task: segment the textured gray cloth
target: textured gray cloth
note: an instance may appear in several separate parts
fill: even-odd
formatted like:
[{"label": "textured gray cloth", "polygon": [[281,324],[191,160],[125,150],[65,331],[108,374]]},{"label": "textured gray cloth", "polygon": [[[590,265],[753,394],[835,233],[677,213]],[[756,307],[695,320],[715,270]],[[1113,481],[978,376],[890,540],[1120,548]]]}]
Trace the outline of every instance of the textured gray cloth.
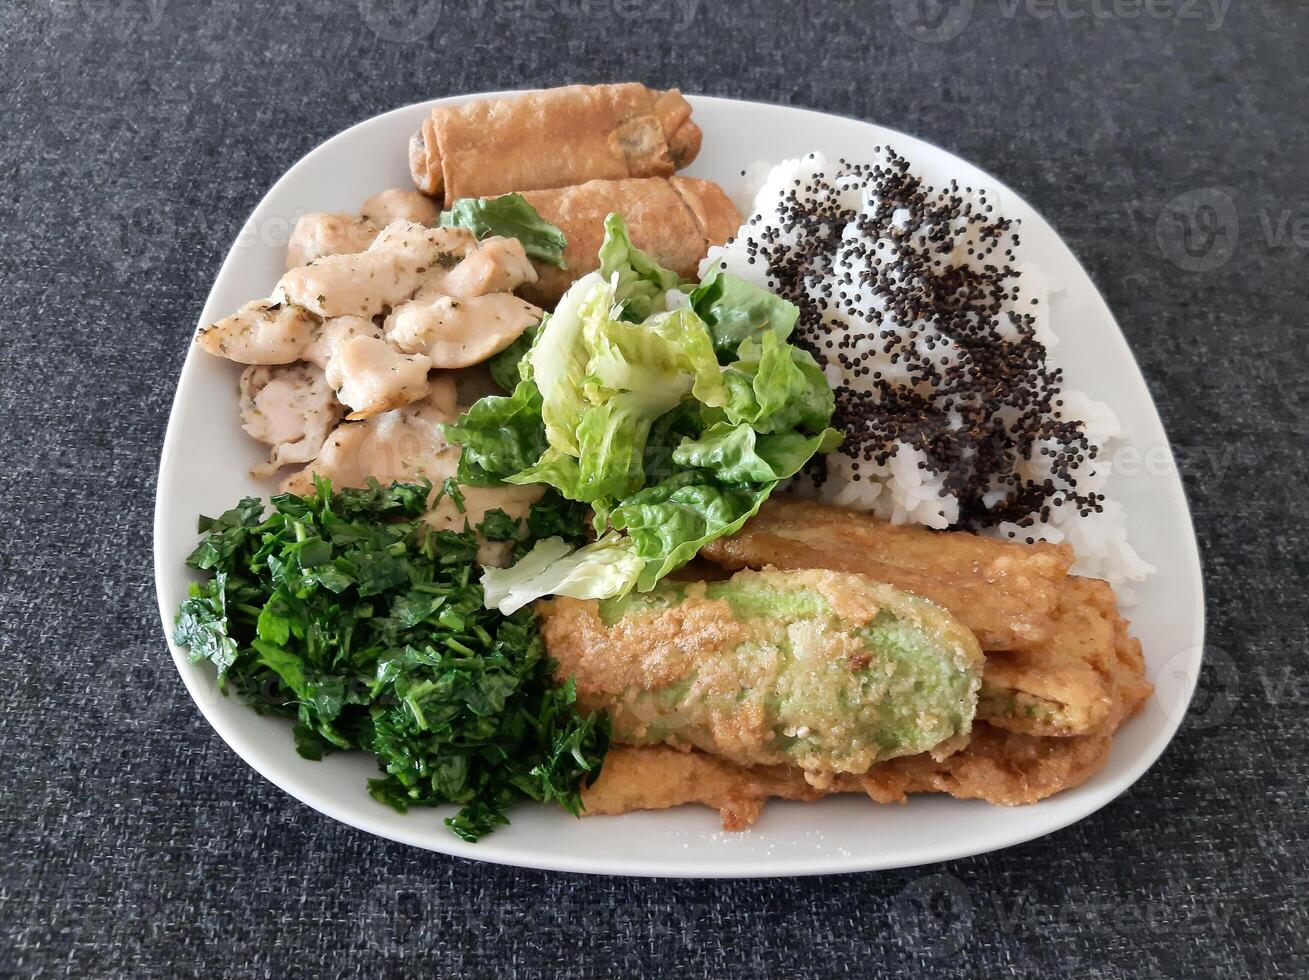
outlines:
[{"label": "textured gray cloth", "polygon": [[[1290,976],[1306,972],[1306,761],[1305,492],[1306,312],[1309,9],[1293,0],[1058,0],[730,3],[701,0],[362,0],[341,5],[165,0],[10,1],[0,6],[2,360],[5,437],[0,595],[0,732],[6,760],[0,822],[0,974],[18,976],[739,975]],[[189,701],[168,659],[155,609],[150,548],[155,469],[172,391],[200,307],[226,249],[259,197],[297,157],[352,122],[424,98],[468,91],[630,78],[695,91],[814,107],[885,123],[941,144],[1001,176],[1055,223],[1101,287],[1139,358],[1182,459],[1205,560],[1212,647],[1197,708],[1160,763],[1121,799],[1063,833],[997,854],[911,871],[813,879],[708,883],[584,878],[478,865],[381,841],[312,813],[254,774],[223,745]]]}]

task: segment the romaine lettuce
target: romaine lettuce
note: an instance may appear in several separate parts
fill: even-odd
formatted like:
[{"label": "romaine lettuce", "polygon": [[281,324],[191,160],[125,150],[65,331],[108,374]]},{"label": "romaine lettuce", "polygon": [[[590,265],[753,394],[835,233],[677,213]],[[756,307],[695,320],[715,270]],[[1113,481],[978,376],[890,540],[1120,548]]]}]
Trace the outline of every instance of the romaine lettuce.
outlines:
[{"label": "romaine lettuce", "polygon": [[595,599],[629,592],[642,568],[642,561],[634,554],[632,540],[611,532],[603,537],[574,551],[560,537],[538,541],[531,551],[510,568],[485,567],[481,580],[487,607],[495,607],[507,616],[530,602],[547,595],[558,595],[581,599]]},{"label": "romaine lettuce", "polygon": [[540,328],[539,324],[525,330],[515,341],[502,351],[492,356],[487,362],[493,380],[506,392],[512,392],[522,377],[522,368],[530,364],[525,357],[532,347]]},{"label": "romaine lettuce", "polygon": [[525,379],[517,384],[510,395],[483,397],[463,413],[455,424],[443,426],[446,439],[462,446],[457,476],[458,482],[478,486],[494,486],[537,462],[548,446],[541,416],[541,398],[533,380]]},{"label": "romaine lettuce", "polygon": [[591,273],[578,280],[560,300],[555,311],[540,327],[530,358],[530,368],[542,399],[541,412],[549,445],[577,457],[579,450],[575,436],[577,422],[588,406],[584,398],[583,386],[588,372],[589,355],[583,340],[583,328],[588,318],[609,318],[614,300],[614,288],[596,273]]},{"label": "romaine lettuce", "polygon": [[834,395],[821,369],[809,352],[787,344],[770,331],[747,339],[740,344],[736,359],[724,369],[724,383],[729,393],[724,414],[731,423],[748,423],[759,432],[776,433],[799,427],[816,433],[825,428],[834,410]]},{"label": "romaine lettuce", "polygon": [[648,254],[632,245],[625,222],[620,215],[610,213],[605,222],[605,236],[598,254],[602,278],[614,282],[616,299],[622,306],[621,318],[634,322],[641,322],[653,313],[667,310],[665,294],[680,285],[677,274],[661,266]]},{"label": "romaine lettuce", "polygon": [[771,434],[760,434],[749,426],[717,423],[695,439],[686,439],[673,451],[672,462],[677,465],[708,470],[719,480],[727,483],[774,482],[794,476],[813,455],[832,451],[840,443],[841,434],[831,427],[813,437],[794,430]]},{"label": "romaine lettuce", "polygon": [[716,350],[725,356],[737,350],[741,342],[765,332],[772,332],[782,341],[788,338],[798,318],[799,310],[792,303],[734,275],[724,272],[718,267],[711,271],[709,276],[689,294],[690,306],[709,328]]},{"label": "romaine lettuce", "polygon": [[526,347],[497,367],[497,379],[513,393],[482,399],[446,430],[451,440],[464,446],[459,478],[476,483],[546,484],[571,500],[591,504],[597,541],[573,552],[562,543],[543,543],[511,569],[486,572],[487,602],[507,611],[548,593],[596,598],[652,588],[659,579],[692,558],[705,543],[738,530],[780,481],[794,476],[815,453],[831,451],[841,438],[829,425],[835,397],[812,356],[785,341],[797,318],[794,306],[742,280],[721,273],[692,290],[630,243],[622,217],[609,215],[599,271],[578,279]]},{"label": "romaine lettuce", "polygon": [[638,324],[617,320],[613,282],[595,281],[578,297],[567,296],[542,331],[531,357],[532,372],[542,392],[542,414],[550,447],[537,464],[507,479],[514,483],[548,483],[572,499],[587,502],[623,497],[644,485],[643,458],[651,424],[688,397],[708,406],[721,406],[727,399],[720,372],[705,325],[689,309],[657,314]]},{"label": "romaine lettuce", "polygon": [[495,197],[465,198],[455,201],[450,210],[441,213],[438,224],[443,227],[463,227],[473,232],[479,239],[494,235],[518,239],[529,257],[560,268],[566,268],[563,254],[567,241],[560,229],[544,220],[521,194],[511,193]]},{"label": "romaine lettuce", "polygon": [[753,515],[775,486],[775,482],[720,484],[711,474],[701,471],[689,471],[671,477],[661,483],[632,495],[609,514],[612,527],[626,531],[633,544],[633,554],[643,562],[635,585],[642,591],[648,591],[665,575],[687,563],[708,542],[734,533]]}]

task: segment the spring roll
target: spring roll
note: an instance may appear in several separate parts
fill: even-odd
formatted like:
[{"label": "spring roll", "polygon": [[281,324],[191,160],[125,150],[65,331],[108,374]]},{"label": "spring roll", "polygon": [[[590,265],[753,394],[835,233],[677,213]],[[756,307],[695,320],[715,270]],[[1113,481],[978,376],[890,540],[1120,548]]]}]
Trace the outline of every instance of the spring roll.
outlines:
[{"label": "spring roll", "polygon": [[1051,640],[1061,587],[1074,557],[1068,545],[1006,543],[964,532],[938,532],[915,526],[891,524],[863,513],[783,496],[771,498],[737,535],[709,543],[699,555],[726,568],[823,568],[861,574],[931,600],[947,609],[975,633],[984,651],[1034,649]]},{"label": "spring roll", "polygon": [[683,751],[663,746],[611,746],[599,777],[581,792],[585,816],[608,815],[697,803],[718,810],[725,830],[743,830],[758,819],[770,797],[811,802],[833,793],[864,793],[875,803],[901,803],[912,793],[946,793],[958,799],[977,799],[1003,806],[1027,805],[1082,783],[1102,767],[1109,757],[1112,739],[1100,734],[1070,738],[1041,738],[1000,730],[978,721],[968,746],[942,759],[924,753],[879,763],[862,775],[838,775],[826,789],[812,785],[798,768],[783,766],[744,767],[698,751]]},{"label": "spring roll", "polygon": [[573,185],[596,179],[667,176],[691,162],[699,152],[702,134],[691,118],[691,107],[678,90],[656,91],[638,83],[576,85],[434,108],[410,141],[410,169],[416,186],[425,193],[443,197],[447,208],[457,199]]},{"label": "spring roll", "polygon": [[523,195],[545,220],[560,228],[567,240],[564,269],[538,263],[538,281],[523,288],[522,294],[537,305],[551,307],[573,282],[599,267],[598,252],[604,236],[603,220],[612,212],[624,216],[634,245],[652,255],[661,264],[685,278],[694,278],[709,246],[722,244],[734,235],[743,219],[735,206],[716,183],[691,178],[677,177],[609,181],[595,180],[577,186],[527,192]]},{"label": "spring roll", "polygon": [[540,604],[543,637],[560,679],[574,678],[581,711],[608,711],[617,743],[696,748],[744,766],[782,764],[796,767],[817,785],[827,785],[835,773],[864,773],[877,761],[909,754],[952,751],[971,729],[983,659],[973,636],[939,606],[859,576],[818,570],[787,571],[741,571],[725,582],[663,583],[653,591],[601,602],[561,598]]}]

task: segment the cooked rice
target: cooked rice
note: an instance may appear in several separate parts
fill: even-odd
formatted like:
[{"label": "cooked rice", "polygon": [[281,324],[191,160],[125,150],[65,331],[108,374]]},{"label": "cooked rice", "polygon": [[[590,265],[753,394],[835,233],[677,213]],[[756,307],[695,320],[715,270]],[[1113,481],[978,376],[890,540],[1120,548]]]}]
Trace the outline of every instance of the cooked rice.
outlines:
[{"label": "cooked rice", "polygon": [[[829,164],[821,154],[750,168],[745,183],[758,188],[743,211],[752,212],[734,240],[708,253],[702,275],[721,262],[730,272],[789,296],[803,311],[795,339],[814,352],[838,394],[838,422],[852,434],[825,467],[791,487],[837,505],[864,509],[897,523],[916,523],[935,528],[967,526],[997,537],[1070,542],[1079,557],[1075,572],[1108,579],[1126,600],[1125,583],[1140,581],[1153,570],[1127,542],[1122,507],[1103,495],[1112,468],[1109,452],[1123,431],[1111,409],[1082,392],[1063,388],[1047,301],[1055,288],[1034,264],[1022,262],[1017,234],[992,209],[982,192],[954,185],[939,191],[921,185],[895,153],[878,148],[875,164]],[[989,358],[994,377],[1020,376],[1020,386],[989,401],[975,394],[991,380],[973,365]],[[961,309],[950,290],[957,279],[974,298]],[[1006,458],[983,460],[994,448],[998,432]],[[1023,360],[1013,371],[996,369],[1006,358]]]}]

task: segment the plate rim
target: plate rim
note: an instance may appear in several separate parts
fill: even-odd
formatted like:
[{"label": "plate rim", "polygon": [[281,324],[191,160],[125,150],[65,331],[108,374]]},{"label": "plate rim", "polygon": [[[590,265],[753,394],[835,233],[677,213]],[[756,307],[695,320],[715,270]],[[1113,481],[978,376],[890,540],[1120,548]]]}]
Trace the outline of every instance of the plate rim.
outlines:
[{"label": "plate rim", "polygon": [[[193,334],[173,393],[157,471],[152,543],[156,595],[165,641],[186,691],[212,729],[241,761],[288,795],[326,817],[378,837],[430,851],[481,862],[546,871],[653,878],[728,878],[799,877],[912,868],[996,852],[1059,832],[1103,809],[1140,781],[1173,744],[1187,710],[1174,711],[1156,750],[1143,752],[1126,770],[1116,791],[1083,810],[1028,831],[1021,828],[1004,839],[979,848],[963,839],[912,848],[886,859],[851,857],[778,858],[777,865],[713,866],[672,859],[655,867],[612,856],[593,857],[585,861],[551,852],[506,851],[485,841],[473,845],[449,834],[437,839],[397,831],[367,817],[346,816],[333,808],[327,794],[313,795],[239,747],[215,718],[189,672],[187,655],[172,640],[173,610],[164,604],[165,575],[177,573],[166,564],[177,557],[164,554],[162,527],[166,519],[166,490],[171,480],[168,470],[178,452],[178,420],[186,378],[197,363]],[[1012,187],[964,157],[929,140],[858,117],[778,103],[685,93],[692,105],[713,104],[727,108],[764,107],[860,124],[926,147],[971,166],[1047,225],[1066,249],[1110,319],[1118,354],[1131,362],[1171,461],[1175,461],[1171,440],[1145,375],[1099,286],[1055,225]],[[204,326],[204,312],[238,254],[242,233],[266,204],[277,195],[306,161],[351,138],[355,131],[389,117],[436,106],[521,94],[530,88],[453,95],[406,104],[357,121],[310,148],[289,165],[260,198],[239,229],[214,276],[196,324]],[[1187,539],[1186,575],[1198,601],[1197,639],[1200,652],[1194,673],[1183,682],[1181,703],[1189,709],[1202,666],[1207,620],[1201,554],[1184,482],[1174,462],[1171,477],[1178,491]],[[416,828],[423,825],[410,813]]]}]

